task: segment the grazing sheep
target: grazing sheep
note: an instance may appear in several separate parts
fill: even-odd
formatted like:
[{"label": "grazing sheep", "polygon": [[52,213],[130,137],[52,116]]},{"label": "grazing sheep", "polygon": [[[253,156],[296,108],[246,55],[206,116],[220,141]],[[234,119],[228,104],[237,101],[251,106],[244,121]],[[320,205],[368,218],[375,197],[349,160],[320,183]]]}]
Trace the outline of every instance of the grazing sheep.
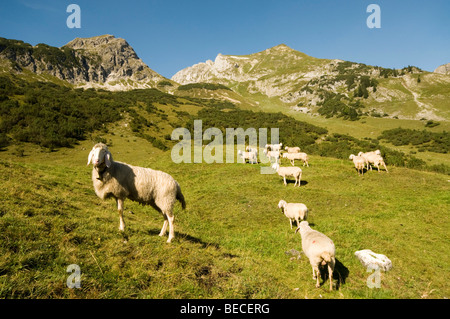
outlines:
[{"label": "grazing sheep", "polygon": [[288,153],[299,153],[300,151],[300,147],[290,147],[286,146],[285,149]]},{"label": "grazing sheep", "polygon": [[245,162],[246,164],[246,160],[250,161],[249,162],[249,163],[256,164],[258,163],[257,158],[257,153],[252,151],[253,152],[243,152],[240,150],[238,150],[238,154],[242,159],[244,164]]},{"label": "grazing sheep", "polygon": [[372,167],[368,164],[373,164],[378,170],[379,173],[380,171],[379,165],[383,165],[387,173],[388,171],[386,165],[383,159],[379,150],[377,150],[373,152],[365,152],[367,153],[360,152],[359,151],[358,156],[362,156],[367,162],[367,169],[369,169],[369,166],[372,171]]},{"label": "grazing sheep", "polygon": [[97,143],[88,155],[88,164],[93,163],[92,177],[95,193],[102,199],[106,199],[112,197],[116,199],[119,215],[119,230],[124,232],[125,226],[123,218],[123,204],[126,197],[143,205],[148,204],[162,214],[165,220],[159,236],[164,236],[168,225],[169,225],[169,236],[167,242],[170,243],[174,237],[174,222],[173,207],[176,201],[179,200],[184,210],[186,206],[185,200],[178,183],[173,177],[166,173],[161,171],[131,165],[113,160],[112,156],[106,145],[102,143]]},{"label": "grazing sheep", "polygon": [[349,158],[351,160],[353,160],[353,162],[357,171],[359,177],[360,176],[364,174],[364,169],[366,161],[363,157],[354,155],[355,154],[351,154]]},{"label": "grazing sheep", "polygon": [[307,221],[302,221],[296,231],[300,231],[302,242],[302,248],[305,254],[308,258],[312,267],[313,277],[316,281],[316,288],[320,287],[319,276],[320,278],[320,272],[319,265],[328,266],[328,271],[330,282],[330,291],[332,290],[333,284],[332,282],[335,263],[335,246],[332,240],[324,234],[312,229]]},{"label": "grazing sheep", "polygon": [[297,223],[297,227],[300,225],[298,220],[306,220],[307,218],[308,213],[308,209],[306,205],[302,203],[288,203],[284,200],[280,200],[278,204],[278,208],[281,208],[282,213],[288,218],[289,218],[291,230],[292,228],[292,222],[295,220]]},{"label": "grazing sheep", "polygon": [[309,168],[308,159],[308,155],[305,153],[302,152],[298,153],[283,153],[283,158],[286,158],[290,160],[292,166],[294,166],[295,162],[295,160],[302,160],[303,162],[303,166],[305,166],[305,163]]},{"label": "grazing sheep", "polygon": [[295,180],[294,188],[298,182],[298,187],[300,187],[301,181],[302,170],[298,167],[280,167],[278,163],[273,163],[272,167],[278,174],[279,175],[283,177],[285,187],[287,185],[286,180],[286,176],[293,176]]},{"label": "grazing sheep", "polygon": [[275,159],[275,163],[278,163],[278,161],[280,158],[280,152],[278,151],[269,151],[266,149],[264,149],[263,152],[269,159],[270,162],[273,157]]},{"label": "grazing sheep", "polygon": [[265,150],[272,151],[280,151],[282,146],[282,143],[278,143],[280,144],[266,144],[265,146]]}]

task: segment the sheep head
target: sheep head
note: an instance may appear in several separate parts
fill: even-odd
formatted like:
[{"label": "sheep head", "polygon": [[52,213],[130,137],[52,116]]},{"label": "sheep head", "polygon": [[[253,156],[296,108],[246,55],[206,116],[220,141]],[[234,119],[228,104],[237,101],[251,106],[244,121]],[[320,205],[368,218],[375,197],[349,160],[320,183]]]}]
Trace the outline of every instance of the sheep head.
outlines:
[{"label": "sheep head", "polygon": [[90,152],[88,156],[88,161],[87,165],[88,165],[92,162],[94,166],[96,168],[100,166],[104,163],[108,169],[111,165],[112,157],[110,152],[105,144],[101,143],[97,143],[99,144],[94,145],[93,149]]},{"label": "sheep head", "polygon": [[282,208],[281,209],[284,214],[284,210],[287,203],[285,202],[287,201],[281,200],[280,200],[278,204],[278,208]]},{"label": "sheep head", "polygon": [[304,231],[308,229],[310,229],[309,224],[307,221],[301,221],[299,226],[298,227],[295,232],[296,234],[299,230],[300,232],[300,234]]}]

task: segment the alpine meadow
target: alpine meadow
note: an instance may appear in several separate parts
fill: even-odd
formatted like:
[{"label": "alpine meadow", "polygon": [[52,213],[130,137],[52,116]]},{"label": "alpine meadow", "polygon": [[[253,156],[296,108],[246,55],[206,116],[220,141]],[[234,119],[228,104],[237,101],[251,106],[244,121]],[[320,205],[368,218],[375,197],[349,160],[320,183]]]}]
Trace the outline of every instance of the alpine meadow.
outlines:
[{"label": "alpine meadow", "polygon": [[[249,55],[223,55],[178,71],[170,80],[150,69],[125,40],[108,34],[89,38],[78,38],[59,48],[40,43],[34,46],[20,40],[0,38],[0,264],[0,298],[17,299],[305,299],[444,299],[450,296],[450,220],[450,72],[429,72],[410,65],[396,69],[340,60],[314,58],[283,44]],[[118,206],[113,197],[104,199],[97,197],[92,180],[106,181],[109,165],[87,164],[90,151],[96,143],[106,144],[114,161],[166,172],[178,182],[187,204],[184,210],[178,201],[173,207],[175,236],[169,244],[165,233],[158,237],[165,217],[157,210],[158,199],[141,206],[138,199],[130,197],[124,203],[125,231],[119,230]],[[317,287],[296,221],[291,226],[286,211],[277,206],[280,201],[306,204],[308,226],[331,239],[335,247],[332,285],[323,259]],[[173,161],[173,149],[180,142],[190,146],[183,151],[195,154],[195,120],[202,120],[200,161]],[[393,267],[387,271],[365,267],[354,253],[366,249],[387,256]],[[282,168],[301,168],[300,186],[294,186],[294,177],[286,176],[286,186],[281,171],[262,174],[262,169],[274,165],[267,157],[282,142],[276,160]],[[365,161],[360,175],[349,156],[378,150],[386,167]],[[298,158],[291,164],[286,147],[297,147],[308,156],[308,165]],[[242,144],[236,136],[226,145],[229,128],[247,131]],[[258,137],[256,146],[247,133],[267,129],[267,140]],[[206,162],[204,156],[213,148],[213,154],[223,154],[223,161]],[[172,132],[179,127],[189,132],[189,139],[174,138]],[[257,164],[243,158],[250,148],[256,148]],[[77,286],[71,280],[71,264],[79,269]],[[206,130],[214,128],[215,136],[208,135]]]}]

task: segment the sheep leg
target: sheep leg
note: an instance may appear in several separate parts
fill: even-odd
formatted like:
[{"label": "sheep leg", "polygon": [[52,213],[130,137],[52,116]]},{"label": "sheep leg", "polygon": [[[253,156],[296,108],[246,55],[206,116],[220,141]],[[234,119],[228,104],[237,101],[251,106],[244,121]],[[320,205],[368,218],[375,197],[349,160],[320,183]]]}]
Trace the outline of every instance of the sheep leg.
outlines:
[{"label": "sheep leg", "polygon": [[116,200],[119,214],[119,229],[120,231],[124,231],[125,227],[125,225],[123,217],[123,202],[125,202],[121,199],[117,198]]},{"label": "sheep leg", "polygon": [[284,182],[285,187],[287,185],[286,178],[287,177],[283,176]]},{"label": "sheep leg", "polygon": [[332,291],[333,283],[333,276],[334,264],[333,260],[329,263],[328,264],[328,269],[330,284],[330,291]]},{"label": "sheep leg", "polygon": [[292,166],[296,165],[295,164],[295,160],[292,160],[290,161]]},{"label": "sheep leg", "polygon": [[314,267],[313,265],[313,273],[315,270],[315,278],[313,276],[313,279],[317,279],[316,280],[316,288],[319,288],[320,286],[320,270],[318,266],[319,265],[315,265]]},{"label": "sheep leg", "polygon": [[289,219],[290,223],[290,227],[292,230],[292,219]]},{"label": "sheep leg", "polygon": [[174,237],[174,216],[171,214],[166,214],[167,218],[168,218],[169,230],[169,236],[167,242],[168,243],[170,243]]},{"label": "sheep leg", "polygon": [[164,236],[166,232],[168,223],[168,215],[167,217],[166,213],[162,212],[164,218],[164,222],[161,230],[159,236]]}]

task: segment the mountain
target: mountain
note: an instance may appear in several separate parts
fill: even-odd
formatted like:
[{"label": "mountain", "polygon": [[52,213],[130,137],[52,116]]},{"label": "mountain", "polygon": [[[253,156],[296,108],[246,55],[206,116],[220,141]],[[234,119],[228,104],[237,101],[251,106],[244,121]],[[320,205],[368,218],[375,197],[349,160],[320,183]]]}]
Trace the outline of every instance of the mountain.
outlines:
[{"label": "mountain", "polygon": [[203,63],[199,63],[178,72],[171,79],[182,84],[204,82],[224,84],[247,98],[288,107],[295,111],[331,117],[335,116],[355,120],[364,116],[385,117],[405,119],[419,119],[448,120],[450,116],[450,90],[450,75],[426,72],[412,66],[401,69],[391,69],[335,59],[320,59],[312,57],[282,44],[257,53],[246,55],[228,55],[218,54],[214,61],[209,60]]},{"label": "mountain", "polygon": [[78,87],[93,87],[111,90],[125,90],[137,88],[165,88],[173,86],[172,82],[149,68],[137,55],[133,48],[123,39],[108,35],[89,38],[77,38],[60,48],[53,47],[45,44],[31,45],[22,41],[0,38],[0,63],[1,69],[11,72],[11,70],[19,74],[38,75],[48,80],[48,76],[62,80]]},{"label": "mountain", "polygon": [[450,63],[445,64],[441,65],[434,70],[435,73],[448,74],[450,74]]}]

